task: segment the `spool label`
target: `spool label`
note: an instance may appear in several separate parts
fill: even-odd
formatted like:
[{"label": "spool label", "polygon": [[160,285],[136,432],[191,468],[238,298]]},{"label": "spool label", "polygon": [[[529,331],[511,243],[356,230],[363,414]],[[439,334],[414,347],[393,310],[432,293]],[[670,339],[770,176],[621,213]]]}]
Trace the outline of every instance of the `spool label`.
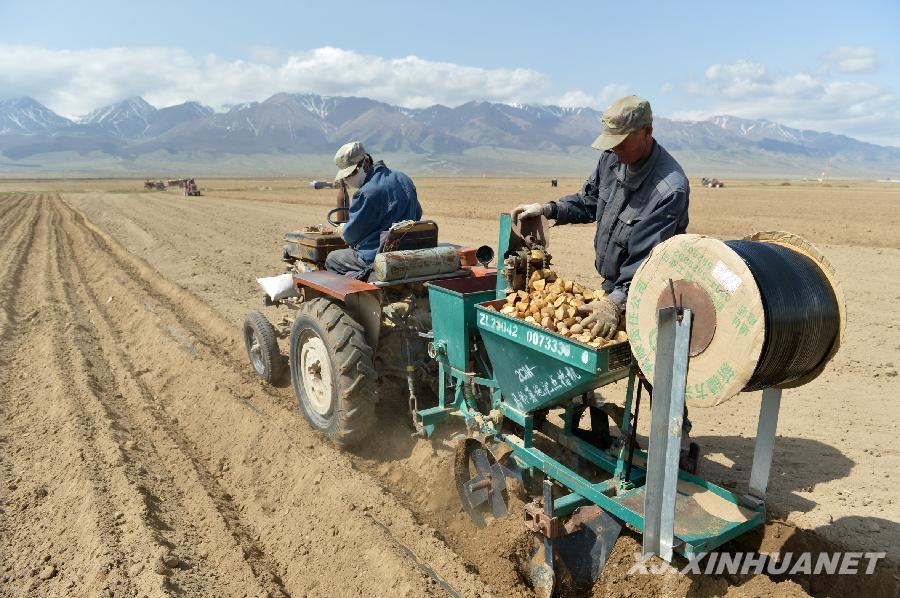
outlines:
[{"label": "spool label", "polygon": [[742,283],[741,278],[727,267],[722,261],[718,261],[712,271],[712,275],[716,282],[731,295],[734,296]]}]

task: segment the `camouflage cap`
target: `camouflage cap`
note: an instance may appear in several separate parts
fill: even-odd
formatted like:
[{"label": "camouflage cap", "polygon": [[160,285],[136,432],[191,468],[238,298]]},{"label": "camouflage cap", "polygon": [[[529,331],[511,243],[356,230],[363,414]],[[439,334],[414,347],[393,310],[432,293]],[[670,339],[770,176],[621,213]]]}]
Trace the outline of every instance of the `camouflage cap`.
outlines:
[{"label": "camouflage cap", "polygon": [[601,150],[608,150],[613,148],[623,141],[631,133],[642,129],[652,124],[652,112],[648,100],[633,95],[623,97],[615,101],[603,112],[602,119],[605,131],[593,142],[592,147]]},{"label": "camouflage cap", "polygon": [[356,168],[359,163],[362,162],[366,155],[366,151],[360,141],[352,141],[340,147],[336,153],[334,159],[335,163],[339,169],[334,180],[338,181],[350,175]]}]

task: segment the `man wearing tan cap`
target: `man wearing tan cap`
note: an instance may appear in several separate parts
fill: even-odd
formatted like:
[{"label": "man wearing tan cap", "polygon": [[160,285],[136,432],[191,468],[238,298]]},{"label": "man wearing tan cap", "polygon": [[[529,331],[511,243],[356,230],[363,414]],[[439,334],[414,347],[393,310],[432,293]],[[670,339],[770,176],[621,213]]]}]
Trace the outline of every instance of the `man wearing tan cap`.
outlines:
[{"label": "man wearing tan cap", "polygon": [[[603,152],[595,170],[588,178],[580,192],[550,202],[518,205],[511,213],[513,220],[541,215],[554,220],[556,225],[596,222],[595,245],[595,268],[602,278],[607,297],[580,307],[585,322],[593,323],[595,333],[610,339],[616,332],[625,309],[630,285],[637,268],[655,246],[673,236],[685,232],[688,224],[689,186],[687,178],[679,163],[653,139],[652,113],[649,101],[633,95],[617,99],[602,114],[604,130],[591,146]],[[682,468],[696,472],[699,448],[689,440],[690,426],[685,407],[682,441]],[[608,428],[601,404],[590,406],[593,441],[604,435],[608,438]]]},{"label": "man wearing tan cap", "polygon": [[512,210],[512,220],[542,215],[554,220],[556,225],[596,222],[595,247],[595,268],[603,279],[602,286],[608,295],[603,299],[583,306],[583,315],[589,315],[598,333],[609,339],[616,333],[626,302],[631,280],[639,265],[656,245],[676,234],[684,233],[688,224],[689,183],[679,163],[652,137],[652,111],[648,101],[636,96],[627,96],[617,100],[604,111],[602,118],[604,130],[591,146],[603,151],[596,169],[588,178],[580,192],[543,204],[522,204]]},{"label": "man wearing tan cap", "polygon": [[351,248],[330,252],[326,259],[326,269],[342,274],[363,276],[369,269],[379,248],[381,233],[388,230],[395,223],[407,220],[419,221],[423,213],[412,180],[402,172],[390,170],[382,161],[375,162],[358,140],[341,146],[334,157],[338,170],[335,180],[339,187],[344,185],[356,189],[350,203],[348,221],[339,227],[338,232]]}]

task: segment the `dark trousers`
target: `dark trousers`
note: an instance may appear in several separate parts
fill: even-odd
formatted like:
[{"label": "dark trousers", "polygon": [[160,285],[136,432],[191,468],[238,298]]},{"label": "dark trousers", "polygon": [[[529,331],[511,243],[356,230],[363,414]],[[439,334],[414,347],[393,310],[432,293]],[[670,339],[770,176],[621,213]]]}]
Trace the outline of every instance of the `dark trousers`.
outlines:
[{"label": "dark trousers", "polygon": [[331,251],[326,258],[325,265],[327,270],[340,274],[346,274],[349,272],[361,272],[367,270],[370,266],[358,256],[354,249],[349,248]]}]

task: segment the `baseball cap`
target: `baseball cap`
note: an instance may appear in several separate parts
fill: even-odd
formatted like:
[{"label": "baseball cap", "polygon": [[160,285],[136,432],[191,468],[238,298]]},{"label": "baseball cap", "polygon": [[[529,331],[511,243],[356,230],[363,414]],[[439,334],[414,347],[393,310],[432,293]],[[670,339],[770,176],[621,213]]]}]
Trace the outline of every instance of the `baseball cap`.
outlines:
[{"label": "baseball cap", "polygon": [[336,181],[344,178],[348,176],[354,171],[356,167],[366,156],[366,151],[360,141],[352,141],[340,147],[335,155],[334,160],[339,170],[335,178]]},{"label": "baseball cap", "polygon": [[639,130],[652,124],[652,112],[648,100],[632,95],[620,98],[615,101],[603,112],[602,119],[605,131],[593,142],[592,147],[601,150],[610,150],[620,143],[631,133]]}]

